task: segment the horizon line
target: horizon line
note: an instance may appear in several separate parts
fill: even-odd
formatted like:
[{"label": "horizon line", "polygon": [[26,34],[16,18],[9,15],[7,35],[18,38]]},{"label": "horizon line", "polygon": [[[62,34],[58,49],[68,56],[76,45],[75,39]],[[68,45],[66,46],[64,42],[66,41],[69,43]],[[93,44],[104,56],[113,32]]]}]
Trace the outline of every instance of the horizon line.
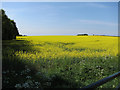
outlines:
[{"label": "horizon line", "polygon": [[[75,35],[22,35],[22,36],[77,36],[78,34]],[[119,37],[120,35],[105,35],[105,34],[88,34],[88,36],[118,36]],[[20,34],[21,35],[21,34]]]}]

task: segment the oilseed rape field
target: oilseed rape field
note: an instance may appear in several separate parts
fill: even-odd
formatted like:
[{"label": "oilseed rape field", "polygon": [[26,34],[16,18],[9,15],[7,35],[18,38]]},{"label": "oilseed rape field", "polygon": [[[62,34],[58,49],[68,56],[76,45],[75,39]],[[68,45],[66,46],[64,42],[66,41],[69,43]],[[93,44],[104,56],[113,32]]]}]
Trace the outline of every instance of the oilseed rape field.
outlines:
[{"label": "oilseed rape field", "polygon": [[[3,40],[2,45],[3,51],[2,49],[2,54],[3,62],[2,60],[3,69],[3,87],[24,88],[42,88],[40,89],[49,88],[82,88],[88,85],[106,77],[117,72],[118,72],[118,37],[106,36],[17,36],[17,40]],[[118,80],[117,78],[113,80],[97,88],[115,88],[118,84]]]}]

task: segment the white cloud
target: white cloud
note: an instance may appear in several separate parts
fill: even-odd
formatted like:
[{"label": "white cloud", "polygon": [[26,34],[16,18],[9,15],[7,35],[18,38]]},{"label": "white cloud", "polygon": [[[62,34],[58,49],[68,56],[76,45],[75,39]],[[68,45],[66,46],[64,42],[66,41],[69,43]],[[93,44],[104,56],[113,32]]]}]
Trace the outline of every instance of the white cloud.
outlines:
[{"label": "white cloud", "polygon": [[98,3],[93,3],[95,2],[91,3],[87,3],[88,6],[92,7],[103,8],[107,8],[108,6]]}]

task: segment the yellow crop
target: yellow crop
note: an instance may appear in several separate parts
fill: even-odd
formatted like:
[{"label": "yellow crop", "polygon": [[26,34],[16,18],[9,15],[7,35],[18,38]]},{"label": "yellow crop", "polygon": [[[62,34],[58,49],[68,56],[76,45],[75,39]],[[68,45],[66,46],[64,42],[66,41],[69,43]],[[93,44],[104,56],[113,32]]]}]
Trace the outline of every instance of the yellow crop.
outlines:
[{"label": "yellow crop", "polygon": [[[110,57],[119,55],[118,54],[118,37],[114,37],[100,36],[29,36],[25,37],[17,37],[17,40],[25,40],[29,41],[30,44],[35,51],[33,52],[35,53],[29,52],[26,53],[20,52],[19,53],[22,53],[20,57],[23,58],[35,60],[41,58],[49,59],[64,58],[66,56],[71,58],[76,57],[80,58],[81,57],[89,57],[112,56]],[[17,54],[19,52],[15,53]]]}]

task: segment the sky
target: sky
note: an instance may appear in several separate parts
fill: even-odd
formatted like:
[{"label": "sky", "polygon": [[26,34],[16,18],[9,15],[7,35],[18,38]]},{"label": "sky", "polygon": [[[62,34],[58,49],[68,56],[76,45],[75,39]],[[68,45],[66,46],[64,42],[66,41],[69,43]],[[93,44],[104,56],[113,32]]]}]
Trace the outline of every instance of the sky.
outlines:
[{"label": "sky", "polygon": [[97,35],[118,35],[118,3],[116,2],[4,2],[2,3],[2,7],[6,12],[7,16],[15,21],[18,28],[20,34],[25,35],[31,36],[48,35],[76,35],[79,33],[86,33],[90,35],[94,34]]}]

